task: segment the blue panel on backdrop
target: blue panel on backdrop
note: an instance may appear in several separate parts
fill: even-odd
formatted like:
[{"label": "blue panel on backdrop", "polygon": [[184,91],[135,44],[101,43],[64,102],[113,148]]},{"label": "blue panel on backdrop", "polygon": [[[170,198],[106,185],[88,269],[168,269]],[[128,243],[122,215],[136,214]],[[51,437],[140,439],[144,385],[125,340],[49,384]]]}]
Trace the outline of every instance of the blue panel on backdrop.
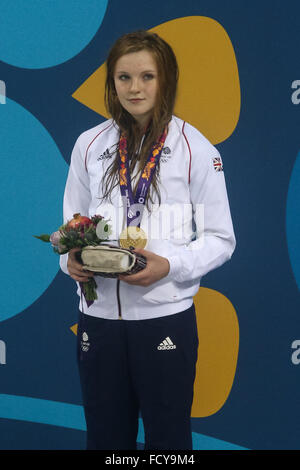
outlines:
[{"label": "blue panel on backdrop", "polygon": [[287,238],[290,258],[298,288],[300,289],[300,153],[298,153],[291,177],[288,195],[287,204],[286,222]]},{"label": "blue panel on backdrop", "polygon": [[1,434],[0,447],[1,450],[54,450],[85,450],[86,432],[42,424],[31,422],[3,419],[0,418],[0,436]]},{"label": "blue panel on backdrop", "polygon": [[[0,394],[0,424],[2,419],[9,418],[16,421],[24,421],[79,430],[79,431],[86,431],[83,408],[81,406],[64,403],[56,402],[28,397],[6,395]],[[193,449],[198,450],[245,450],[245,448],[223,441],[206,436],[201,435],[197,433],[193,433]],[[140,417],[137,439],[140,448],[143,448],[144,440],[144,429],[142,420]],[[4,449],[3,443],[0,443],[0,448]],[[22,446],[29,444],[24,441]],[[66,431],[66,436],[69,434]]]},{"label": "blue panel on backdrop", "polygon": [[31,69],[49,67],[60,64],[78,54],[91,40],[100,26],[106,10],[108,0],[63,0],[45,0],[41,1],[27,0],[25,5],[23,0],[6,1],[2,0],[0,6],[0,60],[12,65]]},{"label": "blue panel on backdrop", "polygon": [[0,394],[0,418],[8,418],[16,420],[29,421],[56,426],[58,426],[86,431],[86,427],[83,410],[82,406],[74,405],[69,403],[53,402],[55,401],[36,399],[38,398],[16,396]]},{"label": "blue panel on backdrop", "polygon": [[34,116],[20,105],[8,97],[6,103],[0,109],[1,147],[0,151],[2,175],[0,209],[2,220],[5,220],[5,230],[1,230],[0,236],[2,269],[6,272],[2,279],[2,288],[0,298],[0,321],[13,316],[21,312],[33,303],[46,290],[53,280],[59,268],[58,263],[59,257],[53,251],[50,245],[42,242],[32,236],[44,233],[50,233],[62,224],[62,201],[65,181],[67,174],[68,168],[50,134]]}]

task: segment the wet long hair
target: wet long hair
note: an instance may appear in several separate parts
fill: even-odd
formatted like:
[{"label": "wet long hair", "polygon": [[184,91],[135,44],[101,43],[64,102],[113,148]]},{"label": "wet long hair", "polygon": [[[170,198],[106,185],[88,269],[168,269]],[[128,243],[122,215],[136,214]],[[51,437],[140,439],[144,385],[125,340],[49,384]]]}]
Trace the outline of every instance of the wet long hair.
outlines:
[{"label": "wet long hair", "polygon": [[[138,173],[145,165],[152,145],[156,142],[166,126],[171,120],[175,103],[178,78],[178,67],[176,57],[170,45],[155,33],[144,31],[136,31],[122,36],[113,45],[109,53],[106,64],[105,103],[107,110],[121,131],[127,135],[128,154],[130,158],[130,174],[138,161]],[[153,114],[147,129],[141,150],[138,152],[143,132],[134,118],[121,106],[115,89],[114,76],[115,67],[119,58],[126,54],[142,51],[143,50],[150,51],[156,63],[158,74],[158,89]],[[113,161],[104,174],[102,182],[103,194],[104,199],[110,198],[112,189],[119,184],[119,163],[118,155]],[[160,205],[161,199],[158,185],[159,179],[159,163],[152,179],[151,186],[158,196]],[[153,202],[153,197],[149,189],[146,203],[149,210],[149,201]],[[137,183],[135,188],[132,188],[134,195],[137,187]]]}]

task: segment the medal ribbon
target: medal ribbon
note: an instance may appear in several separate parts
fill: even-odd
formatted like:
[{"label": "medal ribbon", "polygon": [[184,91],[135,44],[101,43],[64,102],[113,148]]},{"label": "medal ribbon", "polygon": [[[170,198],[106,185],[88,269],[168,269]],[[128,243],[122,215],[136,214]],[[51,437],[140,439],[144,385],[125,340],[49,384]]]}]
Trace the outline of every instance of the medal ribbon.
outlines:
[{"label": "medal ribbon", "polygon": [[[167,126],[157,142],[152,146],[146,163],[139,180],[135,196],[133,196],[129,166],[129,161],[127,147],[127,140],[125,134],[121,133],[119,144],[119,172],[121,196],[126,199],[127,223],[127,227],[131,226],[135,226],[139,227],[141,220],[147,195],[155,169],[159,161],[167,133]],[[137,210],[139,213],[137,216]]]}]

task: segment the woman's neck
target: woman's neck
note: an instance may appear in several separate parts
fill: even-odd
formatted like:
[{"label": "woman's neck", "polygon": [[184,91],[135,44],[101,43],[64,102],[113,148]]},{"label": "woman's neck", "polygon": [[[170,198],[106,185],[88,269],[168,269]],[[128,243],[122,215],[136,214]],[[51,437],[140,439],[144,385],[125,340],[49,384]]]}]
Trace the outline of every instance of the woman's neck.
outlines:
[{"label": "woman's neck", "polygon": [[150,122],[151,119],[147,118],[139,120],[136,119],[137,124],[138,123],[139,130],[140,128],[141,135],[144,135],[146,132],[149,126]]}]

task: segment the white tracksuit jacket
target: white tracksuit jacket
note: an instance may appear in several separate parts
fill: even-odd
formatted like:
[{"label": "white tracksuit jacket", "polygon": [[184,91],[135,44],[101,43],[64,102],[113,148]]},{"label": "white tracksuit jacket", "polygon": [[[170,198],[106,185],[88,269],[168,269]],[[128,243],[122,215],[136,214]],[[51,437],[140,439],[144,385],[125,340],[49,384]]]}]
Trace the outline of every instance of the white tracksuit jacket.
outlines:
[{"label": "white tracksuit jacket", "polygon": [[[215,147],[195,128],[177,117],[173,116],[161,156],[160,167],[160,182],[161,206],[154,193],[154,204],[149,213],[145,205],[140,227],[148,234],[148,245],[144,248],[168,259],[170,264],[170,270],[167,276],[147,287],[131,285],[116,279],[95,276],[98,299],[88,308],[78,284],[79,309],[89,315],[110,319],[143,320],[178,313],[190,307],[199,288],[201,277],[230,259],[235,247],[235,238],[227,195],[221,157]],[[76,213],[87,216],[99,214],[109,219],[113,231],[109,240],[117,240],[126,223],[119,186],[116,186],[112,192],[111,202],[101,200],[102,192],[101,181],[103,173],[117,155],[117,147],[119,139],[119,130],[112,118],[82,133],[77,140],[72,153],[69,171],[65,189],[63,211],[65,224]],[[61,269],[67,274],[67,254],[59,256]],[[131,179],[133,188],[139,175],[134,174]]]}]

